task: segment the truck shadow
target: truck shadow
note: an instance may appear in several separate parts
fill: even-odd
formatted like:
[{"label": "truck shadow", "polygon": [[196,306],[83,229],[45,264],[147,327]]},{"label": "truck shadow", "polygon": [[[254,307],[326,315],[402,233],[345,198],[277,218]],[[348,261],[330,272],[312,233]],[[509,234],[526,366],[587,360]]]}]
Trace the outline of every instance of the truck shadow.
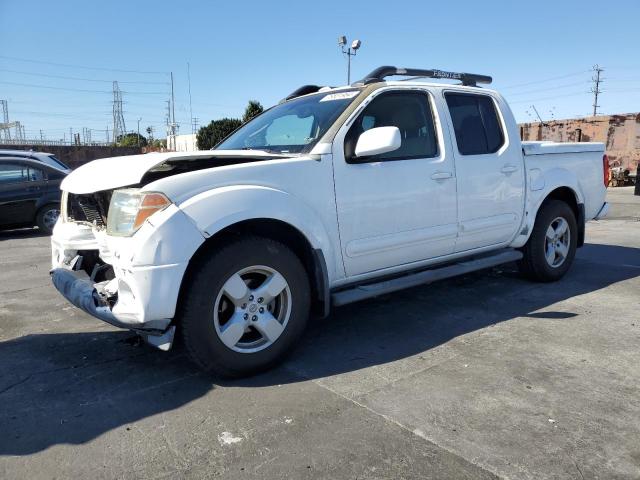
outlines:
[{"label": "truck shadow", "polygon": [[[213,403],[217,386],[237,388],[260,388],[341,374],[396,361],[424,353],[457,337],[518,317],[529,317],[532,322],[548,319],[567,321],[579,313],[548,311],[547,307],[565,299],[595,291],[640,275],[640,249],[605,245],[588,245],[581,249],[571,272],[561,282],[553,284],[533,284],[521,279],[512,265],[405,291],[337,309],[329,319],[313,322],[299,347],[282,367],[249,379],[230,381],[216,379],[195,369],[180,350],[164,354],[144,345],[138,345],[131,333],[108,330],[84,333],[33,334],[0,343],[0,455],[28,455],[58,444],[83,444],[115,428],[124,428],[145,418],[180,408],[195,400],[208,395]],[[241,404],[236,415],[243,415]]]}]

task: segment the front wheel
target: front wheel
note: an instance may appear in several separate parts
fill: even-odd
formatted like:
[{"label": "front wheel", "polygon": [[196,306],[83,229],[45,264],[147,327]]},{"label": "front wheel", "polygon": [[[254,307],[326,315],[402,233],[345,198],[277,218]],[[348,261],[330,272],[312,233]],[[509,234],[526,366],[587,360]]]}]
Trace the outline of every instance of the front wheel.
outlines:
[{"label": "front wheel", "polygon": [[51,234],[60,214],[60,209],[59,205],[55,204],[49,204],[41,208],[36,217],[36,224],[40,230],[47,234]]},{"label": "front wheel", "polygon": [[536,281],[549,282],[558,280],[564,276],[573,262],[577,246],[577,223],[575,215],[569,205],[562,201],[556,200],[549,200],[540,209],[532,233],[527,243],[522,249],[523,257],[519,264],[520,270],[528,277]]},{"label": "front wheel", "polygon": [[232,377],[247,376],[269,368],[282,360],[292,349],[304,330],[309,315],[310,295],[306,270],[296,255],[283,244],[266,238],[251,237],[230,244],[218,250],[198,267],[185,291],[180,326],[187,351],[192,360],[203,369]]}]

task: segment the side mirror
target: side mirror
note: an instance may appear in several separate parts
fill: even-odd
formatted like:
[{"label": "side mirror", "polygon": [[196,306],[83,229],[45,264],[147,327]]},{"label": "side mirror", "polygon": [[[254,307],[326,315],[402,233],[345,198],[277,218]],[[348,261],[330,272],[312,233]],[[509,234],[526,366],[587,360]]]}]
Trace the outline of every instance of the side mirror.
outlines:
[{"label": "side mirror", "polygon": [[386,153],[399,149],[401,145],[401,135],[399,129],[394,126],[372,128],[366,131],[359,136],[355,149],[355,157],[366,157]]}]

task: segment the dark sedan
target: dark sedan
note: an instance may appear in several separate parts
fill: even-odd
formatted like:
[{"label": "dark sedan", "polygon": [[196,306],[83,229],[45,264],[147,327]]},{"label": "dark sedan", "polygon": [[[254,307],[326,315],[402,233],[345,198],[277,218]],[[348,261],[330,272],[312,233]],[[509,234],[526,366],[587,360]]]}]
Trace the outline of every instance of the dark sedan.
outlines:
[{"label": "dark sedan", "polygon": [[0,157],[0,228],[12,228],[25,227],[37,225],[39,229],[47,233],[51,233],[60,212],[60,201],[61,197],[60,184],[67,172],[45,164],[40,161],[16,157]]}]

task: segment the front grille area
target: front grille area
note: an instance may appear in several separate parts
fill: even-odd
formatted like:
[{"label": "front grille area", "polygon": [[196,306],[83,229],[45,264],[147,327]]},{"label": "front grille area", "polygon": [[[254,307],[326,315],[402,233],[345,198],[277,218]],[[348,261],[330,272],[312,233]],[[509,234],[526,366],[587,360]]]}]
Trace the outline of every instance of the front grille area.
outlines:
[{"label": "front grille area", "polygon": [[71,221],[86,222],[101,228],[106,227],[109,202],[110,202],[111,192],[100,192],[86,195],[68,193],[68,216]]}]

